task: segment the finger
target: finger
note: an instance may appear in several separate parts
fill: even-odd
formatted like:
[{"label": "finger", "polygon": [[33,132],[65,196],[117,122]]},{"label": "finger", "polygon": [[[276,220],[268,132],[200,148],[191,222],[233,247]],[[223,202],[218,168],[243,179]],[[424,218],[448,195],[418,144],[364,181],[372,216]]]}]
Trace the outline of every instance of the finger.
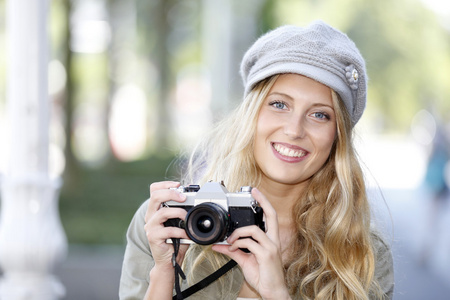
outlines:
[{"label": "finger", "polygon": [[242,236],[241,236],[235,240],[227,240],[230,244],[230,251],[234,251],[240,248],[246,248],[251,252],[255,254],[266,251],[270,251],[277,252],[278,250],[278,244],[270,239],[268,236],[261,231],[261,233],[255,233],[251,235],[247,233],[242,233]]},{"label": "finger", "polygon": [[147,221],[151,216],[152,215],[161,208],[161,204],[168,201],[173,200],[178,202],[182,202],[186,200],[186,196],[182,193],[177,190],[168,189],[164,189],[162,190],[156,190],[152,193],[148,206],[145,220]]},{"label": "finger", "polygon": [[252,238],[258,242],[260,243],[263,242],[268,241],[270,240],[268,236],[257,226],[255,225],[250,225],[252,226],[247,226],[239,228],[235,230],[234,231],[227,240],[228,244],[232,244],[237,240],[243,238]]},{"label": "finger", "polygon": [[150,194],[155,191],[157,190],[174,188],[178,188],[180,185],[180,183],[179,182],[171,181],[163,181],[161,182],[156,182],[151,184],[150,187]]},{"label": "finger", "polygon": [[279,254],[277,245],[271,242],[264,245],[259,243],[253,239],[249,238],[245,238],[241,239],[237,239],[228,249],[230,252],[239,252],[236,250],[243,249],[247,249],[250,253],[254,255],[259,263],[269,261],[277,258]]},{"label": "finger", "polygon": [[177,188],[181,185],[180,184],[179,182],[171,181],[163,181],[161,182],[155,182],[151,184],[149,188],[150,190],[150,199],[153,200],[149,205],[149,210],[154,211],[155,211],[155,205],[156,207],[157,205],[156,210],[160,208],[159,207],[157,203],[153,205],[153,203],[152,203],[155,199],[155,193],[158,194],[157,191],[164,190],[169,190],[172,188]]},{"label": "finger", "polygon": [[145,225],[145,229],[148,241],[151,243],[159,244],[161,243],[165,243],[166,240],[172,238],[188,239],[188,237],[185,230],[181,228],[177,227],[171,227],[173,226],[158,228],[158,230],[154,230],[154,226],[153,228],[149,226]]},{"label": "finger", "polygon": [[263,210],[264,214],[266,218],[265,223],[266,221],[266,233],[275,241],[279,241],[279,236],[278,219],[276,211],[267,199],[257,188],[252,188],[252,195],[259,204]]},{"label": "finger", "polygon": [[159,226],[164,225],[162,224],[170,219],[174,219],[178,218],[182,220],[185,220],[187,212],[185,209],[174,207],[170,208],[163,208],[154,213],[147,223],[151,226],[156,227],[154,226]]},{"label": "finger", "polygon": [[245,260],[249,254],[242,251],[231,251],[229,245],[212,245],[212,250],[225,255],[236,261],[238,264],[242,266],[244,264]]},{"label": "finger", "polygon": [[232,252],[241,249],[247,249],[256,256],[258,261],[262,261],[265,259],[269,259],[278,255],[279,251],[279,243],[273,240],[257,226],[247,226],[238,229],[234,231],[232,235],[226,241],[231,244],[228,250]]}]

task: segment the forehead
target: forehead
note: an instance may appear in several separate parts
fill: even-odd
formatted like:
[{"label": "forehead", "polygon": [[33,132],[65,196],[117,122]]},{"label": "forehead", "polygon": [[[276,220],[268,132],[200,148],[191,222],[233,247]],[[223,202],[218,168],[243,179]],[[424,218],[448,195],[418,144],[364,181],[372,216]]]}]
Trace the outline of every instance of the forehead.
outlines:
[{"label": "forehead", "polygon": [[294,98],[299,97],[303,97],[323,99],[324,101],[328,102],[328,104],[332,103],[331,94],[331,89],[327,86],[319,82],[305,76],[297,74],[281,74],[276,81],[269,92],[269,94],[282,92],[283,93]]}]

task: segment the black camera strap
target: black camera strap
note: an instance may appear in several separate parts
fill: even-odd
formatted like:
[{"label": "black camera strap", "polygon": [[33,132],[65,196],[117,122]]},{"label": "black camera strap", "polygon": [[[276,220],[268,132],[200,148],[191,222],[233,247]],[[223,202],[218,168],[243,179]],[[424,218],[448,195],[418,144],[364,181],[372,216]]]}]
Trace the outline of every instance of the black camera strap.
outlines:
[{"label": "black camera strap", "polygon": [[233,260],[232,259],[220,268],[210,275],[192,286],[183,291],[181,291],[179,280],[180,275],[183,279],[187,279],[184,273],[179,265],[176,261],[177,256],[180,244],[180,239],[172,239],[173,244],[174,248],[174,252],[172,258],[172,262],[174,266],[175,270],[175,286],[176,294],[173,298],[173,300],[181,300],[190,296],[200,290],[208,286],[215,281],[225,274],[238,264]]},{"label": "black camera strap", "polygon": [[173,248],[174,246],[174,252],[172,255],[172,264],[174,268],[175,274],[175,285],[176,295],[173,299],[179,300],[183,299],[180,286],[179,278],[180,276],[183,280],[187,279],[182,269],[178,263],[177,264],[176,258],[178,254],[180,245],[180,239],[178,238],[172,238]]}]

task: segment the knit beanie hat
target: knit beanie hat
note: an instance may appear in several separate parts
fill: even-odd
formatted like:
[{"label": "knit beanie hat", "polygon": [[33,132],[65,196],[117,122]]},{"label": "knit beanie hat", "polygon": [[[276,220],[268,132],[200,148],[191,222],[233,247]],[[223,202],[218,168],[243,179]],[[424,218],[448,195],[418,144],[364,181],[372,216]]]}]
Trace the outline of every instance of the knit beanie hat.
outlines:
[{"label": "knit beanie hat", "polygon": [[316,21],[305,27],[289,25],[282,26],[261,36],[248,50],[243,58],[240,71],[244,83],[246,96],[258,82],[273,75],[287,73],[299,74],[315,80],[329,87],[338,93],[351,117],[353,126],[358,122],[365,108],[367,88],[367,78],[364,60],[356,46],[345,34],[330,26],[322,21]]}]

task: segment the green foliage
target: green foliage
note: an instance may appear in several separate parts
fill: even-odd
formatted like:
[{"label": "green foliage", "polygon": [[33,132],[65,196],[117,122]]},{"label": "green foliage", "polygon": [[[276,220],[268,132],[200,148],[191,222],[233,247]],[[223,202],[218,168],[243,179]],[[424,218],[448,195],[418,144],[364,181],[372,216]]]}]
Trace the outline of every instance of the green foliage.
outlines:
[{"label": "green foliage", "polygon": [[77,88],[74,92],[75,96],[77,99],[78,104],[85,102],[89,102],[91,104],[103,104],[108,92],[108,56],[103,53],[97,53],[93,54],[73,54],[73,67],[72,72]]}]

